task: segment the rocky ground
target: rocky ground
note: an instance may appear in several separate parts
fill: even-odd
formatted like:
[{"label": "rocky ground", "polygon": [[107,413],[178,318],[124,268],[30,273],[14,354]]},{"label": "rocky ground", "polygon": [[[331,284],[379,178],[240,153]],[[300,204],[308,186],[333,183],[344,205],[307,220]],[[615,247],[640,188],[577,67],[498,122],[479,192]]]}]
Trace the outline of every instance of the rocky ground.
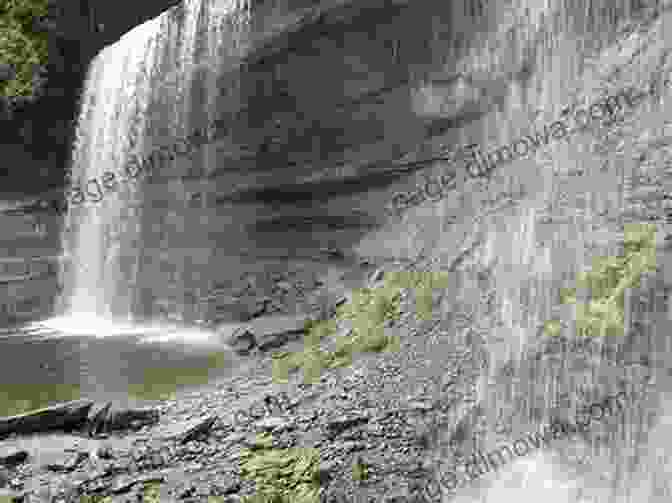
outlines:
[{"label": "rocky ground", "polygon": [[[475,451],[515,437],[543,421],[549,405],[548,377],[594,383],[583,391],[596,391],[597,383],[606,382],[598,394],[625,388],[638,399],[631,415],[663,401],[662,395],[652,395],[653,386],[662,391],[667,383],[667,355],[641,347],[641,334],[629,333],[623,340],[611,341],[613,358],[598,352],[568,355],[549,354],[542,344],[533,344],[523,362],[513,371],[505,364],[488,374],[489,358],[495,353],[481,332],[496,323],[497,306],[489,304],[490,271],[479,270],[481,311],[448,295],[450,291],[436,292],[433,320],[420,320],[416,318],[413,294],[405,290],[400,321],[388,323],[387,330],[400,338],[402,351],[357,355],[350,367],[322,371],[319,383],[303,384],[301,371],[291,375],[288,384],[273,383],[271,352],[259,349],[258,340],[238,333],[228,340],[247,362],[234,377],[157,403],[158,421],[118,432],[105,432],[105,421],[95,422],[100,406],[90,411],[86,425],[99,424],[90,437],[79,433],[7,438],[3,443],[1,483],[6,494],[25,501],[78,501],[81,495],[104,495],[116,502],[136,501],[146,484],[159,481],[161,501],[205,501],[212,495],[233,502],[255,492],[255,483],[240,476],[241,449],[254,447],[259,432],[272,432],[275,447],[313,447],[319,450],[324,502],[339,492],[350,502],[367,495],[374,501],[403,500],[438,473],[430,467],[463,459]],[[628,191],[619,216],[635,222],[655,222],[663,274],[667,253],[665,166],[669,163],[663,106],[658,109],[634,113],[619,123],[594,131],[596,156],[614,142],[631,141],[637,153],[638,182]],[[656,100],[668,93],[669,50],[665,45],[662,18],[624,39],[596,68],[597,83],[653,89]],[[441,263],[450,270],[464,268],[481,244],[476,233]],[[660,274],[642,287],[641,298],[662,313],[667,305],[654,307],[664,288]],[[530,393],[517,403],[511,399],[511,388],[517,377],[530,384]],[[483,390],[489,385],[508,407],[490,411]],[[360,458],[370,469],[367,481],[354,482],[352,464]],[[618,233],[607,214],[598,224],[614,242]],[[598,436],[609,433],[606,426],[571,446],[588,447]],[[280,336],[285,350],[301,350],[301,340],[290,340],[285,330]],[[562,219],[568,210],[558,204],[547,218]],[[417,266],[424,271],[436,267],[430,257]],[[560,448],[569,467],[577,456]],[[648,63],[636,73],[634,60]],[[396,270],[393,264],[381,265],[383,271]],[[585,488],[596,487],[586,478]],[[380,281],[380,272],[369,281]]]}]

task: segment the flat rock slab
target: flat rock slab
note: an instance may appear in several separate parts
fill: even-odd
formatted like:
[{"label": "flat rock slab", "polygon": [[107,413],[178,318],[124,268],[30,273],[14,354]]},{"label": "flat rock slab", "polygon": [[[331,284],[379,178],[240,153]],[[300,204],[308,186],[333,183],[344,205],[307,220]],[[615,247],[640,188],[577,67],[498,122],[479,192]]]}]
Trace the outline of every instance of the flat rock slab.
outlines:
[{"label": "flat rock slab", "polygon": [[[295,315],[273,315],[260,317],[246,323],[230,324],[222,324],[216,329],[221,340],[236,349],[240,349],[244,354],[256,346],[263,351],[284,345],[293,336],[305,333],[305,324],[311,317],[305,314]],[[242,340],[244,335],[250,341]],[[245,346],[240,348],[241,344]]]},{"label": "flat rock slab", "polygon": [[206,435],[214,425],[218,418],[215,414],[211,416],[203,417],[193,420],[168,425],[160,430],[157,435],[164,439],[173,439],[181,443],[186,443],[197,438],[202,435]]},{"label": "flat rock slab", "polygon": [[10,439],[0,442],[0,452],[21,451],[26,451],[28,455],[27,462],[36,468],[47,467],[51,465],[69,467],[71,453],[94,452],[107,445],[118,451],[129,451],[136,440],[136,436],[129,436],[122,438],[112,438],[103,440],[97,439],[90,439],[70,434],[54,433],[48,433]]},{"label": "flat rock slab", "polygon": [[306,321],[310,319],[308,315],[275,315],[271,316],[266,316],[254,319],[248,323],[257,337],[271,336],[283,334],[287,335],[303,333]]},{"label": "flat rock slab", "polygon": [[91,400],[77,400],[39,409],[18,415],[0,418],[0,436],[4,436],[12,434],[24,434],[44,432],[59,429],[63,430],[74,429],[82,426],[86,422],[89,411],[93,404]]},{"label": "flat rock slab", "polygon": [[15,447],[9,446],[0,446],[0,465],[12,467],[21,464],[28,459],[28,453],[26,450]]}]

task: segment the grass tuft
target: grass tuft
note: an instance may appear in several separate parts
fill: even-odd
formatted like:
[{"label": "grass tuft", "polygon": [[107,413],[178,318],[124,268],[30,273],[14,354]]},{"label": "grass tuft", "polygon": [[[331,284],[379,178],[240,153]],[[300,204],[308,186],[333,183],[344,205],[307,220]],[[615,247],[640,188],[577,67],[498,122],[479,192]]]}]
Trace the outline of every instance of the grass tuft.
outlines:
[{"label": "grass tuft", "polygon": [[276,449],[272,448],[272,434],[259,434],[255,448],[242,450],[240,457],[241,461],[240,468],[241,476],[255,481],[257,493],[253,496],[242,499],[244,503],[318,503],[320,491],[319,474],[319,450],[308,448]]},{"label": "grass tuft", "polygon": [[[588,289],[591,299],[587,304],[577,304],[577,289],[562,289],[560,301],[564,304],[576,304],[576,327],[578,336],[597,335],[624,335],[624,296],[626,289],[639,287],[642,274],[656,269],[655,239],[655,226],[647,224],[627,224],[623,244],[624,254],[616,257],[596,257],[593,261],[593,269],[577,274],[577,287]],[[544,334],[556,337],[560,332],[560,321],[551,320],[545,323]]]}]

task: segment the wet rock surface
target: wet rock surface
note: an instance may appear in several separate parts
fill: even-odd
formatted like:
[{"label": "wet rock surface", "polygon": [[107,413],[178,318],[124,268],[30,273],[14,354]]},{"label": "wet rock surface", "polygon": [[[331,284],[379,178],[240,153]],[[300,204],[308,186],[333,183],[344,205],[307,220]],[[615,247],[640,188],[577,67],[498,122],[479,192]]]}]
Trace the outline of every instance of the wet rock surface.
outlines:
[{"label": "wet rock surface", "polygon": [[[166,501],[204,501],[209,496],[229,497],[231,502],[254,492],[254,483],[240,477],[238,464],[241,450],[256,445],[258,433],[271,432],[278,448],[302,446],[320,448],[321,479],[352,493],[350,466],[355,457],[364,454],[369,462],[379,461],[370,481],[382,482],[391,458],[402,472],[422,459],[422,448],[416,437],[424,415],[432,412],[432,398],[425,383],[425,392],[417,395],[416,384],[398,389],[400,377],[409,366],[419,370],[424,364],[421,349],[423,337],[405,338],[405,350],[398,354],[355,357],[353,368],[341,373],[324,371],[318,384],[304,385],[300,375],[293,375],[290,384],[280,386],[272,382],[270,353],[260,351],[249,357],[254,363],[243,373],[141,411],[115,411],[106,403],[93,405],[80,432],[69,436],[74,446],[57,448],[49,461],[39,460],[37,455],[22,458],[21,464],[7,467],[7,480],[15,479],[15,485],[10,489],[17,498],[24,493],[36,501],[55,501],[59,495],[76,499],[79,495],[109,495],[115,498],[133,498],[147,483],[159,481]],[[275,317],[277,328],[268,319],[258,325],[257,333],[265,335],[301,333],[305,319],[301,317]],[[447,357],[457,387],[464,382],[458,376],[458,363],[468,357],[467,349]],[[16,459],[20,450],[16,448],[7,455]],[[139,418],[147,421],[143,426],[133,422]],[[412,311],[411,299],[407,298],[407,310]],[[473,390],[464,388],[464,394],[473,395]],[[425,373],[425,380],[431,380],[431,373]]]},{"label": "wet rock surface", "polygon": [[[258,432],[272,432],[278,448],[301,446],[319,448],[324,497],[342,494],[345,501],[353,501],[353,493],[365,490],[379,500],[407,499],[413,483],[434,478],[430,464],[438,460],[449,463],[467,459],[489,436],[486,431],[492,427],[479,390],[483,382],[488,355],[478,332],[481,320],[457,301],[437,311],[437,320],[417,320],[413,296],[403,293],[402,318],[388,326],[390,333],[401,337],[401,350],[393,353],[356,355],[351,367],[321,371],[319,382],[307,386],[296,373],[284,385],[272,383],[271,355],[262,350],[251,355],[253,349],[269,339],[280,348],[290,343],[287,334],[299,334],[299,318],[294,318],[284,326],[265,320],[271,328],[246,328],[224,340],[252,361],[235,376],[180,395],[141,412],[115,413],[105,404],[97,404],[88,414],[80,436],[60,437],[61,444],[78,444],[70,451],[58,446],[53,459],[44,464],[36,454],[3,440],[0,446],[8,449],[0,481],[12,495],[28,494],[31,501],[51,501],[95,494],[129,499],[137,495],[142,485],[159,480],[166,501],[205,501],[208,496],[227,496],[232,501],[254,492],[254,483],[239,475],[240,450],[258,445]],[[528,408],[504,416],[496,440],[510,441],[512,428],[529,428]],[[361,458],[371,467],[367,482],[358,486],[352,480],[352,463]],[[536,348],[523,362],[530,368],[536,360],[550,367],[552,362],[543,347]],[[467,264],[479,241],[471,248],[456,251],[453,263]],[[644,387],[651,376],[643,368],[639,379],[626,375],[634,385]],[[503,369],[494,385],[503,389],[511,385]],[[641,213],[661,217],[660,208],[641,206]],[[608,377],[624,378],[627,369],[615,368]],[[585,357],[583,373],[587,374],[597,365]],[[286,279],[277,279],[277,292],[287,292]],[[378,271],[369,280],[375,284],[382,279]],[[643,203],[656,199],[648,191]],[[319,292],[307,290],[308,294],[319,300]],[[267,296],[259,287],[254,295]],[[553,216],[560,216],[564,208],[558,208]]]}]

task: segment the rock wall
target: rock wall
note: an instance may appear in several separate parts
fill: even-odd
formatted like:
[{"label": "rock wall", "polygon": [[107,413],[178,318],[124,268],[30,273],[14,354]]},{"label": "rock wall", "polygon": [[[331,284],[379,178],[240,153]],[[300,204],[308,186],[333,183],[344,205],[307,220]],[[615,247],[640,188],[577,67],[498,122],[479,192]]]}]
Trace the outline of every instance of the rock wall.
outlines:
[{"label": "rock wall", "polygon": [[[581,73],[577,54],[586,55],[591,44],[608,43],[619,23],[637,14],[640,4],[587,2],[579,6],[556,2],[543,9],[520,2],[420,3],[379,1],[340,4],[306,10],[299,20],[252,48],[231,68],[219,81],[215,107],[227,129],[188,160],[179,158],[160,167],[144,182],[142,208],[142,248],[132,260],[142,265],[128,285],[135,295],[135,314],[154,316],[172,310],[176,317],[210,319],[220,316],[211,291],[219,291],[221,316],[237,318],[258,315],[266,290],[259,287],[247,301],[241,293],[253,284],[268,283],[294,269],[311,270],[314,282],[347,261],[325,261],[324,248],[338,248],[351,264],[413,260],[422,249],[431,255],[455,250],[464,237],[476,232],[474,220],[489,201],[507,194],[533,194],[545,183],[543,177],[522,175],[529,169],[505,175],[485,190],[473,179],[439,203],[423,203],[409,210],[401,223],[390,216],[390,203],[394,193],[412,190],[428,176],[452,170],[445,161],[419,162],[473,142],[490,149],[511,141],[535,120],[552,121],[566,104],[568,89]],[[212,107],[196,92],[190,118],[192,127],[205,127]],[[553,79],[548,70],[555,63]]]}]

